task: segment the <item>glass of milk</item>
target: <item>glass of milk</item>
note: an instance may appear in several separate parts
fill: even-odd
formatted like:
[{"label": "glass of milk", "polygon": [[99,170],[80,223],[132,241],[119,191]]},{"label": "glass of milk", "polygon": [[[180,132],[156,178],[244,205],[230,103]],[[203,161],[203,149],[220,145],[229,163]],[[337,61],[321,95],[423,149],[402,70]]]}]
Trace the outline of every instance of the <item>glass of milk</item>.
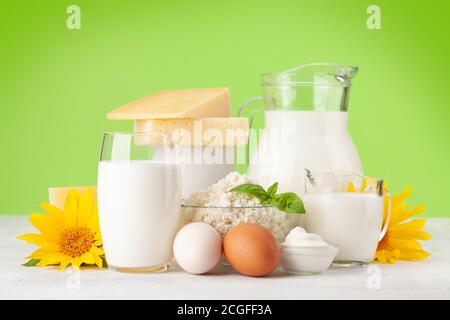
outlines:
[{"label": "glass of milk", "polygon": [[391,202],[384,187],[383,179],[369,178],[353,172],[337,171],[315,175],[307,170],[305,185],[306,194],[302,196],[306,212],[306,228],[309,232],[319,234],[325,241],[339,246],[339,252],[334,261],[337,266],[352,266],[364,264],[373,260],[379,242],[385,235],[389,221]]},{"label": "glass of milk", "polygon": [[168,137],[162,134],[152,133],[147,134],[123,133],[104,133],[98,170],[98,192],[99,220],[106,259],[109,267],[118,271],[127,272],[157,272],[167,270],[172,257],[172,247],[179,219],[181,202],[181,174],[179,162],[173,160],[170,150]]}]

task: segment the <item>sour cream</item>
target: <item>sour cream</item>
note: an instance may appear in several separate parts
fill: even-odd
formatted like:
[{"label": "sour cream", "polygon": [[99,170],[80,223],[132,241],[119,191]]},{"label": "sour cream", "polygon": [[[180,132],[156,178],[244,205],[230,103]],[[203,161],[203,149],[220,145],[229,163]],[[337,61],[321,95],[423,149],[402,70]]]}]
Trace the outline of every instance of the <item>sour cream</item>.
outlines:
[{"label": "sour cream", "polygon": [[307,233],[302,227],[296,227],[290,231],[285,240],[281,245],[281,264],[284,270],[291,273],[305,274],[318,273],[322,272],[329,268],[338,251],[337,247],[326,242],[319,236],[313,233]]},{"label": "sour cream", "polygon": [[289,247],[325,247],[329,245],[318,235],[313,233],[308,233],[301,227],[297,226],[289,232],[289,233],[282,244]]}]

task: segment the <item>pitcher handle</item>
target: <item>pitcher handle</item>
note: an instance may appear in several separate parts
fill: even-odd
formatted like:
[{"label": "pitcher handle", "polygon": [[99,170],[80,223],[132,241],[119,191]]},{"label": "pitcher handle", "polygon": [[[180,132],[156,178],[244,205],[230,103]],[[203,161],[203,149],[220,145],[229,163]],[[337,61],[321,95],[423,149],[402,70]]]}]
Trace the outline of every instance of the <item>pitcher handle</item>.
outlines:
[{"label": "pitcher handle", "polygon": [[390,196],[386,199],[388,199],[388,210],[385,222],[384,221],[384,225],[382,228],[379,239],[379,242],[383,239],[387,231],[389,225],[391,214],[392,204],[392,200]]},{"label": "pitcher handle", "polygon": [[[264,100],[264,97],[260,96],[255,96],[246,100],[240,107],[238,113],[238,117],[242,117],[242,112],[247,108],[248,104],[249,106],[252,102]],[[256,112],[257,113],[264,111],[264,106],[253,111],[249,116],[249,129],[253,128],[253,123]],[[246,158],[249,163],[250,160],[250,145],[251,133],[250,135],[251,129],[249,132],[247,145],[246,146]]]},{"label": "pitcher handle", "polygon": [[[255,101],[263,100],[265,99],[261,96],[255,96],[246,100],[240,107],[238,113],[238,117],[240,117],[243,110],[250,104]],[[251,114],[250,119],[253,117],[254,113],[262,111],[263,110],[259,110],[255,111]]]}]

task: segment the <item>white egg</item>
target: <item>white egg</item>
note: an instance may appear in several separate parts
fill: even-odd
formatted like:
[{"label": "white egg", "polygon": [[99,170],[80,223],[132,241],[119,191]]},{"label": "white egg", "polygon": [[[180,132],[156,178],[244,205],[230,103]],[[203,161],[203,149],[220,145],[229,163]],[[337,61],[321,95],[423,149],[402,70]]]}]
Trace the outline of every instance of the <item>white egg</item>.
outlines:
[{"label": "white egg", "polygon": [[176,235],[173,246],[173,250],[175,258],[180,267],[187,272],[194,274],[202,274],[207,272],[214,268],[220,260],[222,253],[222,240],[218,232],[209,224],[201,222],[195,222],[184,226]]}]

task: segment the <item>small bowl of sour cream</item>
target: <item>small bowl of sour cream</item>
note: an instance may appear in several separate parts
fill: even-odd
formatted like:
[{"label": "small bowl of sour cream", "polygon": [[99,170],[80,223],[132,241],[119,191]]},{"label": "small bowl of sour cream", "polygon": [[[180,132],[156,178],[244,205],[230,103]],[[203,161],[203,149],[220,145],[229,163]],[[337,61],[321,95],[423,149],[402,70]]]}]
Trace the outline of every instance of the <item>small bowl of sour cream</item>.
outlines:
[{"label": "small bowl of sour cream", "polygon": [[321,237],[316,234],[308,233],[301,227],[296,227],[290,231],[285,240],[280,246],[281,248],[281,266],[286,272],[298,274],[311,274],[320,273],[328,269],[331,265],[339,250],[338,247],[327,243]]}]

